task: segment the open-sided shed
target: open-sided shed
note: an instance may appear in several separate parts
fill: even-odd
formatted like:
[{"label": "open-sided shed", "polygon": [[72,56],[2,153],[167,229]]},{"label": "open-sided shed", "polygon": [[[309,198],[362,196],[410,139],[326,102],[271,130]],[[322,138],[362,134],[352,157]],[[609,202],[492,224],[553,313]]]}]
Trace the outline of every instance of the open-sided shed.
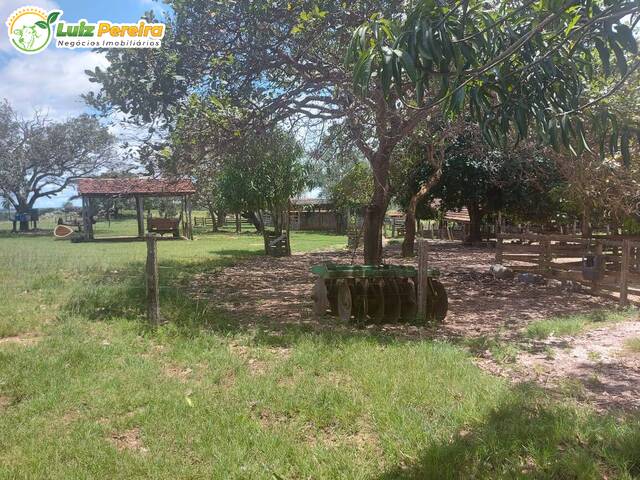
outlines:
[{"label": "open-sided shed", "polygon": [[91,208],[92,200],[98,198],[134,198],[136,205],[136,213],[138,228],[138,237],[119,238],[123,240],[143,238],[145,234],[144,211],[144,198],[153,197],[172,197],[181,199],[182,209],[182,230],[186,238],[193,239],[192,224],[192,214],[191,197],[195,192],[195,188],[192,182],[188,180],[174,180],[143,178],[84,178],[77,181],[77,189],[82,201],[82,210],[83,232],[85,240],[94,240],[93,223],[91,217]]}]

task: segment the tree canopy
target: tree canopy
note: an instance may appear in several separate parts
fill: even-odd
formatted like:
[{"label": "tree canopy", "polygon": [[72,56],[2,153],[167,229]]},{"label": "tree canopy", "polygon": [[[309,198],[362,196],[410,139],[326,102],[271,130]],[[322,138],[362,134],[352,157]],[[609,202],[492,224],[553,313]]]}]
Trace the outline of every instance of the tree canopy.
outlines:
[{"label": "tree canopy", "polygon": [[[298,2],[255,0],[210,3],[204,0],[168,0],[172,13],[162,49],[149,53],[123,50],[106,52],[111,66],[89,72],[91,80],[100,84],[101,91],[86,98],[94,106],[127,114],[131,120],[174,130],[180,118],[194,108],[192,98],[197,97],[198,108],[210,115],[239,108],[243,112],[241,124],[225,131],[228,139],[249,126],[259,134],[274,124],[295,126],[304,120],[307,130],[325,121],[342,130],[370,163],[374,189],[365,218],[365,259],[368,264],[381,262],[381,227],[391,195],[390,172],[393,151],[421,124],[430,122],[436,106],[449,116],[463,113],[482,125],[483,138],[494,144],[534,132],[542,142],[579,154],[588,147],[584,129],[587,121],[596,125],[600,138],[612,144],[612,132],[620,139],[625,131],[611,110],[592,108],[625,83],[638,67],[636,40],[633,33],[640,6],[630,1],[583,0],[568,2],[557,0],[525,0],[513,2],[449,1],[420,0],[416,2],[367,0],[348,2],[302,0]],[[594,79],[606,74],[606,88],[592,88]],[[625,150],[621,140],[613,148]]]},{"label": "tree canopy", "polygon": [[0,106],[0,193],[18,212],[25,213],[32,209],[38,199],[53,196],[63,191],[77,178],[96,174],[114,164],[113,148],[114,138],[105,127],[95,118],[88,115],[83,115],[63,121],[55,122],[36,112],[32,118],[26,119],[19,116],[5,100]]}]

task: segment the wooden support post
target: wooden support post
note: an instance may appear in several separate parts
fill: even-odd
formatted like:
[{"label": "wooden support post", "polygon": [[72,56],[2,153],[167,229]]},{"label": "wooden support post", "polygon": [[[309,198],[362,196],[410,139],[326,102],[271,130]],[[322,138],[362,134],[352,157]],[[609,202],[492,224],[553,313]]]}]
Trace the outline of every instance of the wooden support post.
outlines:
[{"label": "wooden support post", "polygon": [[[186,211],[187,219],[187,233],[188,231],[187,237],[189,240],[193,240],[192,216],[192,208],[190,196],[186,196],[186,207],[187,213]],[[212,220],[215,221],[215,219]]]},{"label": "wooden support post", "polygon": [[619,300],[620,306],[628,306],[628,282],[629,272],[631,261],[631,254],[630,241],[627,239],[623,240],[622,249],[621,269],[620,278],[620,296]]},{"label": "wooden support post", "polygon": [[146,274],[147,313],[148,321],[153,325],[158,325],[160,321],[159,290],[158,265],[157,250],[157,240],[152,234],[147,235],[147,251]]},{"label": "wooden support post", "polygon": [[422,239],[418,241],[418,278],[417,289],[418,311],[418,318],[421,320],[427,320],[427,306],[428,284],[428,251],[429,249],[427,240]]},{"label": "wooden support post", "polygon": [[136,210],[138,229],[138,237],[143,238],[145,233],[144,220],[144,204],[143,199],[140,195],[135,197],[136,206]]},{"label": "wooden support post", "polygon": [[[595,246],[595,250],[594,255],[595,253],[596,258],[601,257],[603,253],[603,245],[600,241],[596,241]],[[592,284],[591,293],[595,295],[599,294],[600,290],[599,282],[597,279],[596,281],[592,281]],[[606,270],[606,268],[603,264],[603,268],[605,268]]]},{"label": "wooden support post", "polygon": [[539,266],[540,274],[546,274],[550,271],[551,255],[551,249],[550,240],[546,239],[540,241]]},{"label": "wooden support post", "polygon": [[90,200],[86,197],[82,196],[82,214],[83,230],[83,234],[84,240],[88,241],[93,239],[93,232],[91,219],[90,212]]},{"label": "wooden support post", "polygon": [[497,239],[495,260],[496,264],[502,264],[503,260],[503,238],[498,237]]}]

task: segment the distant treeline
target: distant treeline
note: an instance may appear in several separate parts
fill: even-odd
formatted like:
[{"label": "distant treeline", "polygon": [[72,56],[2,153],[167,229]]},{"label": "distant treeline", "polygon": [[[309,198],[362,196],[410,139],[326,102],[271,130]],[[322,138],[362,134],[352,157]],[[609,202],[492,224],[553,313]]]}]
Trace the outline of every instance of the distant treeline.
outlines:
[{"label": "distant treeline", "polygon": [[[11,219],[15,215],[15,211],[11,211],[4,209],[0,209],[0,221],[7,221]],[[40,208],[38,209],[40,216],[42,216],[49,213],[62,211],[62,207],[57,208]]]}]

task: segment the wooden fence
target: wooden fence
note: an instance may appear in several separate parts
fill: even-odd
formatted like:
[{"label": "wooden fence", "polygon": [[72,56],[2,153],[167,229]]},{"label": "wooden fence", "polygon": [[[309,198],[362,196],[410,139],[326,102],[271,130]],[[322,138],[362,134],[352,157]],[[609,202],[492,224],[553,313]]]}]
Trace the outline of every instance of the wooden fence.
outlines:
[{"label": "wooden fence", "polygon": [[496,255],[496,263],[501,264],[515,271],[535,272],[550,278],[578,282],[589,287],[591,293],[618,299],[621,305],[632,303],[640,303],[640,239],[633,239],[618,237],[597,237],[588,239],[574,236],[560,235],[528,234],[497,234]]}]

